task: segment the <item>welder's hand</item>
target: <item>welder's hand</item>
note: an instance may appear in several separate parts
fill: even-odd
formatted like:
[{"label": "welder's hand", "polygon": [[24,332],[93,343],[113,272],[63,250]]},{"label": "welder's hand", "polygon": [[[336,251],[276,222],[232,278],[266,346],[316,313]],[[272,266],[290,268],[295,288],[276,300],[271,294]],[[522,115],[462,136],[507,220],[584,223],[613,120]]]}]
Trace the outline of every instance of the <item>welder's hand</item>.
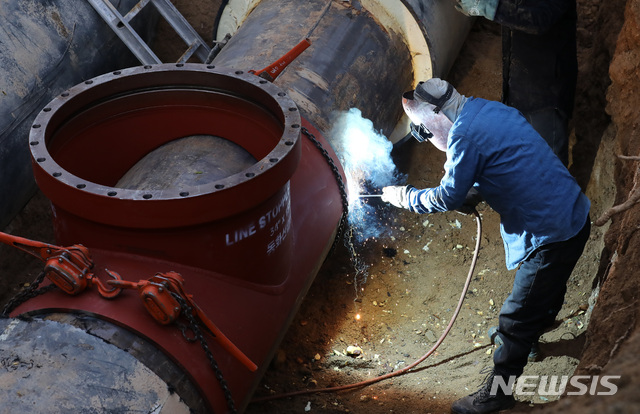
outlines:
[{"label": "welder's hand", "polygon": [[490,20],[494,20],[499,0],[455,0],[457,4],[456,4],[455,8],[459,11],[468,16],[482,16]]},{"label": "welder's hand", "polygon": [[382,200],[391,204],[395,207],[409,209],[408,191],[414,186],[409,185],[404,186],[387,186],[382,189]]},{"label": "welder's hand", "polygon": [[478,204],[484,200],[482,196],[473,186],[468,192],[466,196],[464,204],[459,208],[456,211],[466,215],[473,214]]}]

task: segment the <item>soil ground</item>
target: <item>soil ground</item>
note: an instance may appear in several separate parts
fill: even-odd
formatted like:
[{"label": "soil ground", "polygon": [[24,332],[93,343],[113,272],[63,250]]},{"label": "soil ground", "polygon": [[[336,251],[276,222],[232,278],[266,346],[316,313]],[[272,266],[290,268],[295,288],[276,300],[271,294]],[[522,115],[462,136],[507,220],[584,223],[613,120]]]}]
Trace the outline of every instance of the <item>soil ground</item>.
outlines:
[{"label": "soil ground", "polygon": [[[450,333],[434,353],[409,373],[349,391],[317,393],[320,389],[362,381],[406,367],[430,350],[452,318],[470,266],[476,238],[476,227],[473,217],[453,212],[433,215],[418,215],[379,204],[378,208],[385,220],[387,233],[354,247],[359,263],[365,265],[364,270],[355,271],[352,250],[340,244],[328,258],[307,295],[270,368],[256,391],[256,399],[278,397],[270,401],[256,401],[246,409],[248,414],[327,413],[448,413],[452,401],[476,390],[484,377],[483,368],[492,366],[493,348],[486,333],[488,328],[496,324],[500,307],[510,291],[515,272],[506,270],[497,214],[484,204],[479,205],[483,226],[479,259],[461,311]],[[527,365],[525,375],[571,375],[578,364],[588,322],[592,284],[598,268],[601,249],[601,230],[594,229],[582,259],[570,279],[564,307],[559,315],[557,328],[542,337],[540,360]],[[449,77],[461,93],[491,99],[500,99],[500,28],[486,22],[479,22],[474,27]],[[436,186],[441,177],[444,155],[428,144],[418,145],[411,142],[394,150],[397,167],[408,174],[408,182],[418,187]],[[4,303],[40,272],[42,266],[34,259],[0,245],[0,303]],[[47,201],[39,193],[5,231],[37,240],[52,241]],[[519,409],[545,405],[553,397],[535,395],[519,401]],[[282,395],[299,390],[312,390],[309,394],[286,398]],[[348,347],[356,347],[362,351],[357,357],[348,355]]]}]

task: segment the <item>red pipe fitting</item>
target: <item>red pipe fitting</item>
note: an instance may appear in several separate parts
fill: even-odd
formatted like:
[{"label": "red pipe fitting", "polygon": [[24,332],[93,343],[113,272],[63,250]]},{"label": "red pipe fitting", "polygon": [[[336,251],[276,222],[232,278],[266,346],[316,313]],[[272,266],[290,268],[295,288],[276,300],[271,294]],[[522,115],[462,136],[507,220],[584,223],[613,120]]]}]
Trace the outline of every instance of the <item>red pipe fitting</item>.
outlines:
[{"label": "red pipe fitting", "polygon": [[[89,246],[161,258],[217,272],[252,283],[275,287],[283,283],[291,256],[291,237],[286,237],[291,223],[289,181],[297,167],[300,157],[300,116],[296,106],[283,92],[263,79],[238,71],[231,73],[216,72],[201,65],[160,65],[151,67],[128,69],[104,75],[76,86],[52,101],[36,119],[30,139],[35,178],[43,192],[52,202],[56,218],[55,229],[56,239],[65,245],[74,240]],[[244,149],[257,161],[242,171],[207,183],[151,190],[117,188],[115,183],[143,157],[164,144],[180,138],[195,135],[221,137]]]},{"label": "red pipe fitting", "polygon": [[[214,323],[247,358],[235,358],[224,345],[214,341],[208,345],[239,407],[245,407],[301,301],[333,243],[343,209],[335,168],[343,181],[345,176],[329,143],[311,124],[301,117],[294,102],[281,89],[266,80],[243,71],[218,71],[198,64],[166,65],[127,69],[107,74],[75,86],[55,99],[36,117],[30,137],[34,176],[43,193],[52,201],[56,241],[63,245],[81,243],[91,251],[96,276],[105,279],[114,271],[127,280],[143,280],[159,273],[174,272],[184,278],[184,289],[197,305],[199,318]],[[87,313],[113,323],[147,339],[177,363],[198,390],[212,412],[226,412],[226,395],[200,346],[186,341],[175,326],[157,323],[145,310],[136,291],[123,290],[121,295],[107,302],[88,292],[71,297],[56,291],[33,298],[17,307],[12,315],[59,311]],[[171,161],[163,149],[187,137],[204,136],[240,148],[252,161],[235,170],[228,169],[204,182],[197,179],[207,174],[193,174],[161,188],[123,185],[124,178],[154,155],[158,173],[164,173]],[[324,151],[302,134],[313,135]],[[217,156],[233,164],[235,157]],[[153,171],[141,181],[155,178]]]}]

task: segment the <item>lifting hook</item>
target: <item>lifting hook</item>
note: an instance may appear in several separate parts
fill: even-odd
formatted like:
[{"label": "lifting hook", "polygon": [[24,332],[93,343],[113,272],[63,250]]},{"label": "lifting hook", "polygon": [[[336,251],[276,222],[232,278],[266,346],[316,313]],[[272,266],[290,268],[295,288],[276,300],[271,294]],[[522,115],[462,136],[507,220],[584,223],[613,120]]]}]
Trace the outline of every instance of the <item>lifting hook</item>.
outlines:
[{"label": "lifting hook", "polygon": [[[108,287],[98,278],[91,271],[94,265],[87,248],[80,244],[73,245],[69,247],[61,247],[0,232],[0,242],[16,248],[34,256],[45,263],[44,271],[47,278],[60,289],[70,295],[76,295],[84,291],[88,286],[95,285],[100,295],[105,298],[115,298],[122,290],[117,288]],[[122,279],[118,274],[107,270],[107,275],[116,280]]]}]

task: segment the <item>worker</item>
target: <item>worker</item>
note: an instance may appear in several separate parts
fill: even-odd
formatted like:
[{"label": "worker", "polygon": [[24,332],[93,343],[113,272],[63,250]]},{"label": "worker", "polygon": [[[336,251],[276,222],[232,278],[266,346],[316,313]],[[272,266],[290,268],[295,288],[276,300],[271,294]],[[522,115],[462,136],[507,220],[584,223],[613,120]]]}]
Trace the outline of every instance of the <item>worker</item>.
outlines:
[{"label": "worker", "polygon": [[569,123],[573,112],[578,68],[577,61],[576,34],[576,0],[456,0],[458,10],[469,16],[479,16],[500,24],[502,32],[502,58],[503,62],[502,75],[502,102],[519,110],[545,140],[566,166],[568,162]]},{"label": "worker", "polygon": [[[419,141],[428,140],[438,149],[446,152],[443,177],[436,188],[417,189],[410,185],[383,187],[382,200],[400,208],[419,213],[431,213],[455,210],[469,213],[479,198],[470,196],[474,189],[500,216],[500,229],[505,251],[507,269],[517,269],[511,293],[500,310],[497,332],[503,344],[494,351],[494,365],[483,386],[475,393],[454,402],[451,410],[456,413],[487,413],[512,407],[516,403],[512,393],[504,390],[504,384],[511,384],[521,375],[531,348],[545,329],[552,325],[563,303],[567,281],[584,247],[590,231],[589,211],[590,203],[566,168],[541,137],[518,111],[499,102],[460,95],[447,81],[433,78],[419,84],[415,90],[405,93],[402,98],[403,108],[414,126],[413,132]],[[502,382],[491,392],[497,378]]]}]

